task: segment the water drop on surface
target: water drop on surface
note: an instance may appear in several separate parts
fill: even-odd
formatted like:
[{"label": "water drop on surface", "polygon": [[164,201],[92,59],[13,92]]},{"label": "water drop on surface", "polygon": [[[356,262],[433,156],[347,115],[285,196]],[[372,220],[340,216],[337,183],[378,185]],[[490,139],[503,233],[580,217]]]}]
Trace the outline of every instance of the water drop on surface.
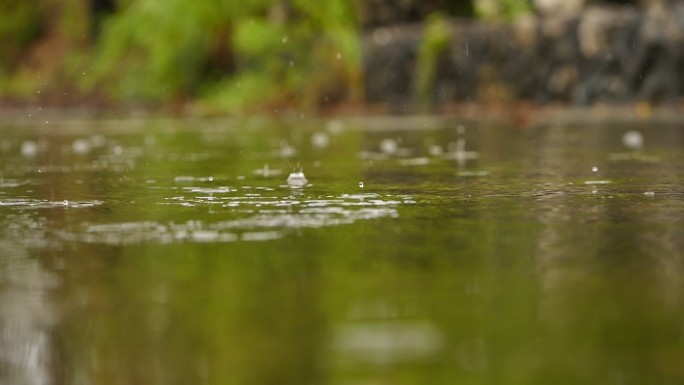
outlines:
[{"label": "water drop on surface", "polygon": [[315,133],[314,133],[311,139],[311,142],[314,147],[320,149],[322,149],[327,148],[330,142],[330,139],[327,133],[320,131]]},{"label": "water drop on surface", "polygon": [[294,172],[290,173],[287,179],[287,184],[292,187],[300,187],[304,186],[308,182],[303,172],[299,171],[300,172]]},{"label": "water drop on surface", "polygon": [[382,140],[380,144],[380,148],[383,153],[391,155],[396,153],[398,149],[398,144],[396,140],[390,138],[386,138]]},{"label": "water drop on surface", "polygon": [[32,157],[36,155],[38,151],[38,146],[35,142],[31,141],[24,141],[21,146],[21,152],[22,156],[27,157]]},{"label": "water drop on surface", "polygon": [[91,142],[85,139],[76,139],[72,144],[72,152],[79,155],[83,155],[89,153],[91,150]]},{"label": "water drop on surface", "polygon": [[631,130],[623,134],[622,138],[622,142],[625,147],[632,149],[639,149],[643,147],[643,135],[639,131],[635,130]]}]

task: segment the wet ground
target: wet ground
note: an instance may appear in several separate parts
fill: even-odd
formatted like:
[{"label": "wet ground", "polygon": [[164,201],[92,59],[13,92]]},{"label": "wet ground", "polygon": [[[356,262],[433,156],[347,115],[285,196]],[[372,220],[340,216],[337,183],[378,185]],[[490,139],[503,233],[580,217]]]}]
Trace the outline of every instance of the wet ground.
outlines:
[{"label": "wet ground", "polygon": [[673,121],[602,123],[560,121],[521,128],[487,122],[403,117],[390,119],[318,120],[221,119],[27,120],[0,123],[0,384],[200,384],[255,383],[336,384],[340,383],[675,384],[684,382],[684,266],[682,262],[684,215],[683,126]]}]

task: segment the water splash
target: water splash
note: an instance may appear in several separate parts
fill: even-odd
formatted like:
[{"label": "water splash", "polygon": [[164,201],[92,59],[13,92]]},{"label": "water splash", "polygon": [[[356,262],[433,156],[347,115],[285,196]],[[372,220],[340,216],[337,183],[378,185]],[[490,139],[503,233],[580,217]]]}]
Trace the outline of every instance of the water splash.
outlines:
[{"label": "water splash", "polygon": [[299,172],[294,172],[290,173],[287,179],[287,184],[292,187],[296,188],[300,188],[304,186],[308,183],[308,181],[302,171],[297,171]]}]

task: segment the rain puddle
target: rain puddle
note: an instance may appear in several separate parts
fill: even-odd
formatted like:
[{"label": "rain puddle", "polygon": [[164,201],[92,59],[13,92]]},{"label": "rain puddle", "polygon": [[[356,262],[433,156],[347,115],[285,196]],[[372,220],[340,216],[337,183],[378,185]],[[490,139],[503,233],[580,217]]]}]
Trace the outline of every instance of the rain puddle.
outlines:
[{"label": "rain puddle", "polygon": [[574,125],[551,124],[524,129],[490,123],[426,117],[375,118],[341,120],[195,119],[67,120],[0,122],[0,384],[178,383],[338,384],[522,383],[526,384],[581,383],[683,383],[684,251],[683,126],[651,123]]}]

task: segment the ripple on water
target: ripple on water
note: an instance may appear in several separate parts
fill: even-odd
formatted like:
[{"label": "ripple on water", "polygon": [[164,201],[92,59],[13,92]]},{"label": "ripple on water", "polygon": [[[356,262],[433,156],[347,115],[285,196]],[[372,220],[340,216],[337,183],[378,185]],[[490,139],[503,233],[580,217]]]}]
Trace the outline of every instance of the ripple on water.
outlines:
[{"label": "ripple on water", "polygon": [[65,207],[74,208],[81,208],[97,206],[102,204],[103,202],[98,200],[84,201],[65,200],[55,201],[36,199],[10,198],[0,198],[0,206],[11,207],[23,209],[44,209]]},{"label": "ripple on water", "polygon": [[111,223],[106,224],[94,223],[85,223],[74,231],[59,233],[62,239],[80,241],[88,243],[123,244],[157,243],[162,244],[191,242],[196,243],[212,243],[246,241],[266,241],[281,238],[294,229],[327,227],[351,224],[359,221],[386,218],[395,218],[399,216],[398,207],[413,202],[410,196],[398,195],[381,195],[372,193],[358,194],[344,194],[330,198],[302,198],[271,196],[265,196],[261,193],[239,194],[241,195],[212,197],[196,196],[179,196],[166,199],[161,205],[175,205],[185,207],[210,207],[216,210],[217,219],[212,221],[196,220],[179,223],[171,221],[165,222],[147,221]]}]

